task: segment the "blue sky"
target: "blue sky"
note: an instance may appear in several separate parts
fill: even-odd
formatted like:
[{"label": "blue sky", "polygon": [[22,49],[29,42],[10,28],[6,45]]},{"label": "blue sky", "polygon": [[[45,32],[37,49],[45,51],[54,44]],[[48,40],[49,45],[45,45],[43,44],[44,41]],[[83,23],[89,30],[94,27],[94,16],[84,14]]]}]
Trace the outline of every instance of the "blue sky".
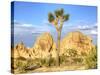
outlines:
[{"label": "blue sky", "polygon": [[[48,13],[50,12],[54,13],[53,12],[57,9],[63,8],[64,9],[64,13],[67,14],[67,13],[70,14],[70,17],[68,21],[64,23],[62,33],[62,39],[68,32],[73,31],[74,31],[78,30],[92,37],[94,41],[94,43],[96,43],[97,37],[97,7],[93,6],[87,6],[73,5],[57,4],[40,3],[26,2],[14,2],[14,10],[11,10],[11,13],[14,14],[14,19],[11,21],[14,21],[14,33],[15,43],[17,43],[21,41],[25,42],[26,45],[31,46],[33,45],[36,39],[41,33],[46,32],[50,32],[54,37],[54,38],[56,42],[56,37],[57,37],[55,28],[51,25],[49,24],[48,19]],[[27,40],[30,39],[32,40]],[[13,6],[12,7],[13,9]],[[13,15],[12,16],[13,18]]]}]

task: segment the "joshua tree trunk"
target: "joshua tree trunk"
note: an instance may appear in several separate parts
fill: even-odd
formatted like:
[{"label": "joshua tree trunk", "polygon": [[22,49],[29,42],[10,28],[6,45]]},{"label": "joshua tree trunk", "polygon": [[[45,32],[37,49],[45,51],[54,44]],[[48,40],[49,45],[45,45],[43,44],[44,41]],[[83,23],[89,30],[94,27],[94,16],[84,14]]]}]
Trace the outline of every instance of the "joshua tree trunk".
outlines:
[{"label": "joshua tree trunk", "polygon": [[57,54],[56,65],[59,66],[60,64],[59,51],[60,53],[60,42],[61,34],[61,30],[58,31],[57,40]]},{"label": "joshua tree trunk", "polygon": [[57,54],[56,65],[59,66],[60,66],[60,55],[59,57],[60,50],[60,46],[61,34],[63,24],[62,20],[59,28],[57,32],[58,33],[57,38]]}]

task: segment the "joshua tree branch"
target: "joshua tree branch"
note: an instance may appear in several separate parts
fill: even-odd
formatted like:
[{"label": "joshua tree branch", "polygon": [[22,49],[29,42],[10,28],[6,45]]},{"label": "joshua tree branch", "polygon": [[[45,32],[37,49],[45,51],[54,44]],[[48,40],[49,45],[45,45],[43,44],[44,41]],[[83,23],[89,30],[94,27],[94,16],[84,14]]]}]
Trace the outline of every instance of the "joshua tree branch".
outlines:
[{"label": "joshua tree branch", "polygon": [[63,21],[61,20],[59,29],[60,29],[61,32],[63,25]]},{"label": "joshua tree branch", "polygon": [[57,24],[56,26],[55,26],[57,31],[59,31],[59,28]]}]

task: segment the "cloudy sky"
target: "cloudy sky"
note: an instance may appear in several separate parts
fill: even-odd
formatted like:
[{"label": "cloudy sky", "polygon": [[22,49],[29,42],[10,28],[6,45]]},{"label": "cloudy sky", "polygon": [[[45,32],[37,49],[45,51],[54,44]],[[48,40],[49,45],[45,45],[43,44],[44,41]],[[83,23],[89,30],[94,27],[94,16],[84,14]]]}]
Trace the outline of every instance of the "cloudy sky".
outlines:
[{"label": "cloudy sky", "polygon": [[15,2],[11,5],[12,7],[11,12],[12,20],[11,18],[12,22],[12,25],[14,25],[14,43],[16,44],[20,42],[21,41],[23,41],[25,44],[26,45],[30,47],[33,46],[34,43],[37,37],[42,33],[46,32],[50,32],[53,36],[55,41],[56,41],[56,36],[57,38],[56,31],[56,30],[53,25],[49,24],[48,19],[48,13],[50,12],[54,13],[53,12],[57,9],[63,8],[64,9],[64,13],[67,14],[67,13],[70,14],[70,17],[68,21],[64,23],[62,33],[62,39],[68,32],[75,31],[80,31],[85,34],[90,36],[93,40],[94,45],[95,44],[97,43],[96,39],[97,41],[97,7],[93,6],[87,6],[73,5],[57,4],[50,4],[42,3],[20,2]]}]

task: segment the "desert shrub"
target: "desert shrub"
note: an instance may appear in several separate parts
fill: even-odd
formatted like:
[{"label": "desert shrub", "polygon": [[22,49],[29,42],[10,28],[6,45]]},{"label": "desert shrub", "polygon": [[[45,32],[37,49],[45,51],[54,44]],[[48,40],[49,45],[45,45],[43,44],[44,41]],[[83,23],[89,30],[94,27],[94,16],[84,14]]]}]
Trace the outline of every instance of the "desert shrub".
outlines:
[{"label": "desert shrub", "polygon": [[64,61],[64,55],[60,56],[60,63],[61,65]]},{"label": "desert shrub", "polygon": [[97,68],[97,48],[95,47],[94,49],[93,47],[89,54],[85,57],[85,64],[87,69],[93,69]]},{"label": "desert shrub", "polygon": [[41,66],[49,67],[50,66],[54,66],[56,61],[55,60],[55,59],[51,57],[50,59],[41,59]]},{"label": "desert shrub", "polygon": [[45,58],[44,59],[40,59],[41,61],[40,60],[41,66],[43,66],[47,67],[51,64],[50,63],[49,61],[51,61]]},{"label": "desert shrub", "polygon": [[[22,73],[27,72],[25,69],[30,66],[37,65],[36,60],[31,59],[27,59],[20,57],[16,59],[14,59],[14,61],[12,63],[12,68],[13,70],[17,70],[18,73]],[[38,63],[38,65],[39,65],[39,64]]]},{"label": "desert shrub", "polygon": [[22,73],[26,72],[25,69],[25,68],[27,65],[27,61],[20,60],[16,59],[16,62],[15,60],[14,65],[18,68],[14,69],[15,71],[17,69],[17,72]]},{"label": "desert shrub", "polygon": [[54,58],[50,58],[49,62],[50,66],[55,66],[56,64],[56,60]]},{"label": "desert shrub", "polygon": [[60,58],[60,64],[66,64],[68,62],[67,58],[69,57],[66,55],[61,55]]},{"label": "desert shrub", "polygon": [[77,54],[77,50],[75,49],[66,49],[66,53],[62,54],[60,57],[60,64],[72,64],[72,63],[76,64],[80,63],[80,65],[83,61],[83,60],[82,56],[81,56]]},{"label": "desert shrub", "polygon": [[18,72],[16,73],[21,73],[25,72],[24,67],[26,66],[27,62],[20,59],[15,58],[17,59],[12,58],[11,62],[11,66],[12,70],[11,72],[14,73]]},{"label": "desert shrub", "polygon": [[31,59],[27,59],[27,63],[26,67],[32,66],[33,65],[37,65],[36,60]]},{"label": "desert shrub", "polygon": [[48,66],[47,62],[46,64],[46,59],[41,59],[41,66]]},{"label": "desert shrub", "polygon": [[67,56],[74,57],[77,55],[77,51],[74,49],[68,49],[67,48],[66,53],[69,55]]},{"label": "desert shrub", "polygon": [[28,61],[20,60],[17,59],[14,61],[14,65],[18,68],[24,68],[26,66],[27,62]]},{"label": "desert shrub", "polygon": [[76,58],[73,58],[74,63],[82,63],[83,61],[83,59],[79,57],[74,57]]},{"label": "desert shrub", "polygon": [[29,65],[41,65],[41,58],[38,58],[34,59],[29,59],[28,61]]}]

